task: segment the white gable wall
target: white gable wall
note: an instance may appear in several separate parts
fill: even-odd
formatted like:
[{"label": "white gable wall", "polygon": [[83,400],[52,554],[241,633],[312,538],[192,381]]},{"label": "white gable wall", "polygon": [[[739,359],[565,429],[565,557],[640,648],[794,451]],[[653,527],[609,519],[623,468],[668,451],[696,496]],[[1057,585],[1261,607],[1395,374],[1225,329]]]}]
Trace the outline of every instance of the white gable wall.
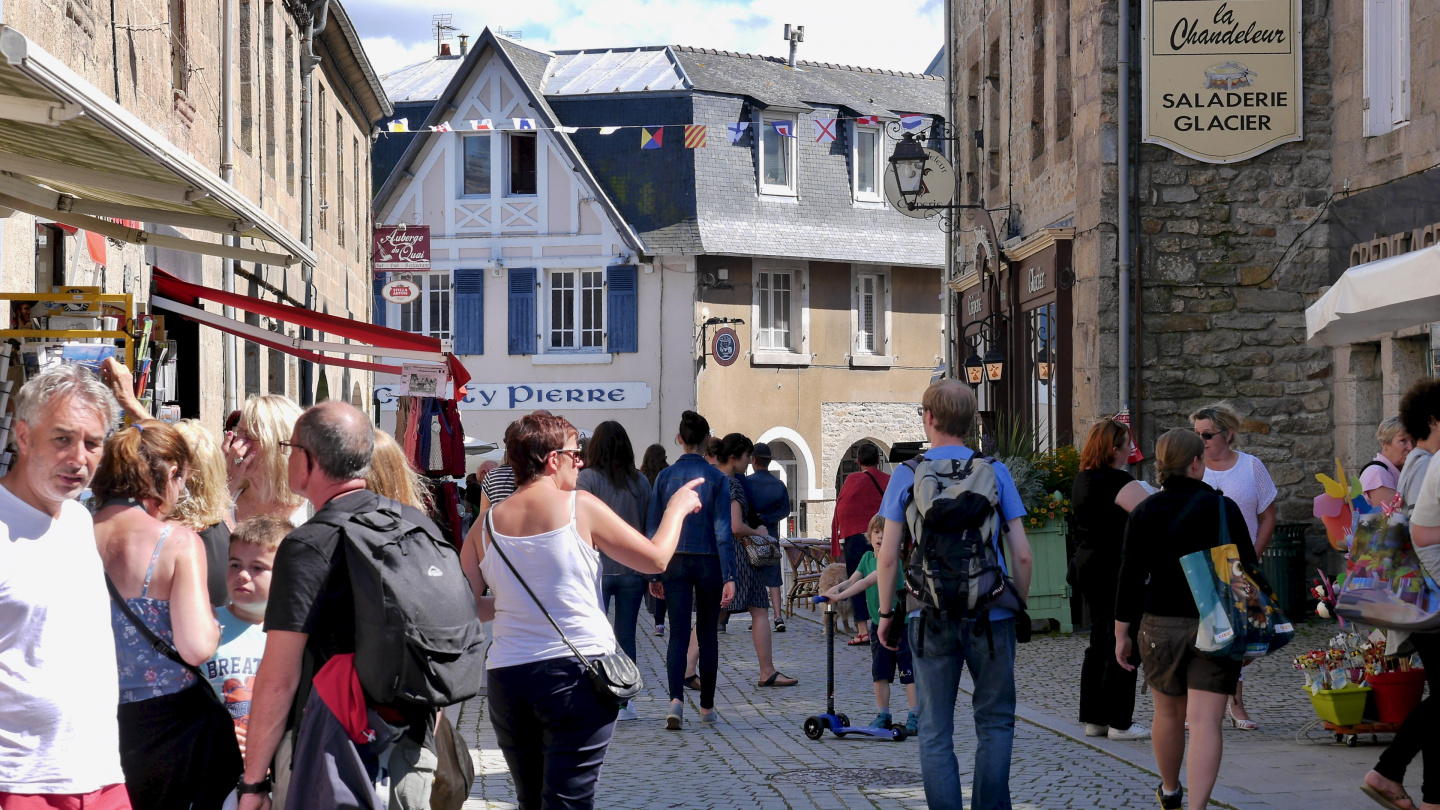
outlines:
[{"label": "white gable wall", "polygon": [[[646,445],[674,432],[681,411],[694,403],[693,365],[690,340],[675,339],[678,324],[694,325],[694,262],[673,256],[660,273],[656,263],[639,264],[597,199],[598,195],[561,149],[553,132],[537,130],[536,195],[509,196],[506,140],[514,118],[533,118],[538,128],[545,125],[523,91],[521,81],[493,51],[485,55],[455,101],[447,121],[454,132],[416,135],[427,140],[412,166],[413,177],[401,179],[384,210],[376,214],[377,225],[405,223],[431,227],[432,270],[483,269],[484,354],[461,357],[477,384],[500,386],[487,390],[493,406],[483,410],[461,408],[468,435],[498,443],[505,427],[521,415],[542,407],[565,416],[587,432],[606,419],[624,423],[639,457]],[[638,263],[638,353],[553,351],[548,348],[549,273],[561,269],[605,271],[608,266]],[[538,281],[536,355],[508,354],[510,269],[535,268]],[[475,135],[468,121],[489,118],[498,129],[490,134],[491,192],[485,196],[463,196],[463,137]],[[588,401],[595,390],[613,391],[626,382],[624,398],[634,404],[649,398],[644,408],[566,407],[579,390]],[[661,336],[662,287],[668,275],[669,283],[663,291],[669,341]],[[376,387],[399,386],[394,376],[377,374]],[[386,325],[399,327],[398,307],[390,304]],[[542,387],[548,392],[549,401],[535,402],[535,389]],[[393,430],[393,411],[388,411],[385,426]]]}]

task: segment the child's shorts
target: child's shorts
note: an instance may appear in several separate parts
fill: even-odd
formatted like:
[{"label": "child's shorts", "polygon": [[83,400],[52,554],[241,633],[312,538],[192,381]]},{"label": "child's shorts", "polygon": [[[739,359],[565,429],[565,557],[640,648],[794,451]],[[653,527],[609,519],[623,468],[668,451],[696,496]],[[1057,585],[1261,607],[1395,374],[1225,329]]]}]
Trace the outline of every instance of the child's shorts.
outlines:
[{"label": "child's shorts", "polygon": [[872,681],[880,681],[893,682],[896,670],[898,667],[901,685],[914,684],[912,658],[907,638],[908,633],[901,633],[898,650],[891,650],[880,643],[877,625],[872,631],[870,640],[872,668]]}]

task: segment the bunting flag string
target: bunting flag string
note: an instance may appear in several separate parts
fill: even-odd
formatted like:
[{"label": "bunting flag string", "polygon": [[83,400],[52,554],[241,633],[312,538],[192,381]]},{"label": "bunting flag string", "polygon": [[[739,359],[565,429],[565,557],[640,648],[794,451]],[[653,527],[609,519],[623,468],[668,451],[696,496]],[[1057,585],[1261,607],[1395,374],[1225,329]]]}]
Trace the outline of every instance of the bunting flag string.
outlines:
[{"label": "bunting flag string", "polygon": [[[539,126],[533,118],[511,118],[511,131],[547,131],[573,135],[582,131],[597,131],[601,135],[611,135],[623,129],[641,130],[640,149],[663,149],[663,136],[666,126],[683,127],[685,149],[704,148],[708,146],[708,126],[696,124],[670,125],[555,126]],[[812,119],[816,143],[833,143],[838,139],[840,122],[849,121],[862,126],[877,126],[882,123],[879,115]],[[378,134],[446,133],[456,131],[448,121],[412,130],[408,118],[399,118],[384,124]],[[729,144],[738,144],[751,128],[753,122],[739,121],[726,125]],[[919,130],[930,116],[918,114],[898,115],[898,126],[907,131]],[[786,138],[796,138],[795,121],[767,121],[774,133]],[[489,118],[465,120],[469,130],[482,132],[501,131]]]}]

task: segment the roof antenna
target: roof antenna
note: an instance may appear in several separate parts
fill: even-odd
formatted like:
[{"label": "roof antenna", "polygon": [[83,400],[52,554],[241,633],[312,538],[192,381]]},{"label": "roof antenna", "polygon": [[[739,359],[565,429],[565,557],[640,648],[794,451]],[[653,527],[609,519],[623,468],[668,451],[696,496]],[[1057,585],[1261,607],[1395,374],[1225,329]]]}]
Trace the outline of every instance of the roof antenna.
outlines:
[{"label": "roof antenna", "polygon": [[784,36],[789,44],[789,51],[788,66],[794,69],[796,62],[796,54],[798,43],[804,41],[804,26],[793,26],[787,23],[784,27]]},{"label": "roof antenna", "polygon": [[453,14],[434,14],[432,18],[432,26],[437,45],[437,56],[450,56],[447,42],[450,32],[459,30],[451,24]]}]

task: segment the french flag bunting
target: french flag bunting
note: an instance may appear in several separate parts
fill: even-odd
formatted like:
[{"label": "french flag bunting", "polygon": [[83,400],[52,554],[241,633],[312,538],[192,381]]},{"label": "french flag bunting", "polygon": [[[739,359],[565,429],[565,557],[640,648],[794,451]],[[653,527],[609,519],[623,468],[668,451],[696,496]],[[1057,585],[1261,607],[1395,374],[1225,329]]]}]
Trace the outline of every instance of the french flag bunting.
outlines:
[{"label": "french flag bunting", "polygon": [[924,116],[916,114],[910,115],[902,115],[899,120],[903,129],[910,130],[916,129],[922,125],[924,120]]},{"label": "french flag bunting", "polygon": [[533,119],[525,118],[512,118],[514,129],[519,130],[535,130],[535,123]]},{"label": "french flag bunting", "polygon": [[487,119],[473,119],[469,121],[471,128],[478,131],[490,130],[494,129],[491,119],[485,118]]},{"label": "french flag bunting", "polygon": [[871,115],[869,116],[862,116],[856,119],[856,123],[862,125],[878,125],[879,121],[879,115]]},{"label": "french flag bunting", "polygon": [[729,142],[733,144],[738,143],[741,138],[750,126],[749,122],[737,122],[729,124],[727,128],[729,136]]}]

